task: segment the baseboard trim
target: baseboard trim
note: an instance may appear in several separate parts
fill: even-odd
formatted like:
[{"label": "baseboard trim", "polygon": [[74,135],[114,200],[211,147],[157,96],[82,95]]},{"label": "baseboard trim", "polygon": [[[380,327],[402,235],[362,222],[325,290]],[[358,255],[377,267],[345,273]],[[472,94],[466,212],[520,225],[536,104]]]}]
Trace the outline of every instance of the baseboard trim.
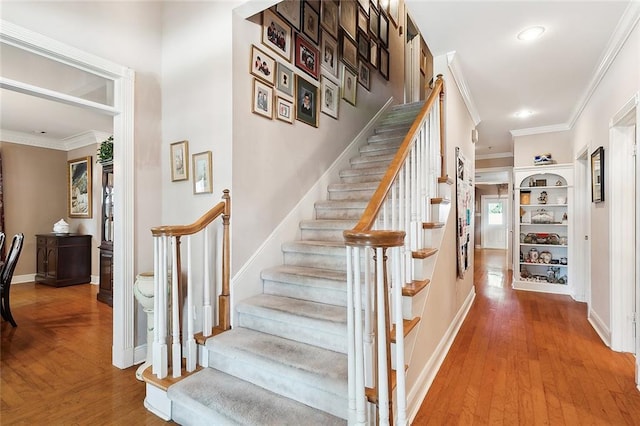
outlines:
[{"label": "baseboard trim", "polygon": [[417,414],[423,401],[455,339],[472,305],[476,295],[474,286],[472,286],[470,292],[442,338],[429,360],[425,365],[417,380],[415,385],[408,393],[408,407],[410,408],[409,417],[411,423]]},{"label": "baseboard trim", "polygon": [[147,351],[147,344],[143,344],[143,345],[136,346],[134,349],[134,364],[136,365],[142,363],[146,361]]},{"label": "baseboard trim", "polygon": [[11,284],[15,284],[30,283],[35,282],[35,274],[27,274],[23,275],[15,275],[12,277]]},{"label": "baseboard trim", "polygon": [[610,348],[611,346],[611,333],[609,329],[597,314],[590,308],[588,310],[588,320],[605,345]]}]

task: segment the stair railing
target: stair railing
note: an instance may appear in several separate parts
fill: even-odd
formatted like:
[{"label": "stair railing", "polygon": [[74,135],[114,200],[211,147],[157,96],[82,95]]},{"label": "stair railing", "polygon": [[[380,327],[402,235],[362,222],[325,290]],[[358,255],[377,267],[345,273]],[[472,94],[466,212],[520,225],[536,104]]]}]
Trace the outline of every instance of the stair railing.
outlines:
[{"label": "stair railing", "polygon": [[[402,287],[414,279],[413,254],[424,248],[423,223],[431,221],[431,199],[437,196],[437,180],[446,175],[444,167],[445,156],[443,107],[444,97],[444,81],[439,74],[430,95],[417,116],[358,223],[353,229],[344,231],[347,258],[348,362],[349,424],[394,424],[393,389],[396,389],[395,405],[397,414],[395,418],[399,425],[407,425],[406,406],[404,335],[402,300]],[[391,283],[388,278],[387,257],[389,257]],[[377,405],[377,410],[370,410],[366,403]],[[395,338],[395,349],[392,354],[391,342]],[[369,249],[373,251],[373,257],[366,256]],[[395,336],[390,333],[395,325]]]},{"label": "stair railing", "polygon": [[[191,372],[196,369],[197,355],[194,320],[196,311],[195,298],[197,291],[202,297],[202,336],[207,337],[215,333],[230,329],[230,295],[229,291],[230,265],[230,244],[229,229],[231,210],[231,202],[229,190],[223,190],[223,200],[190,225],[162,226],[152,228],[154,243],[154,322],[153,363],[152,372],[159,379],[167,378],[169,366],[172,366],[172,377],[176,378],[182,376],[182,359],[186,358],[186,371]],[[218,246],[221,256],[221,288],[217,289],[212,273],[211,260],[212,245]],[[191,262],[198,255],[203,266],[202,281],[194,280],[194,269]],[[222,239],[218,238],[212,244],[210,235],[218,217],[222,220]],[[186,240],[187,248],[186,258],[187,262],[185,281],[182,269],[181,242],[182,236]],[[202,243],[202,251],[192,250],[192,239],[197,236]],[[215,309],[218,314],[217,325],[213,324]],[[169,340],[171,345],[171,359],[168,358],[168,344]],[[183,299],[186,286],[186,301]],[[184,305],[186,316],[182,311]]]}]

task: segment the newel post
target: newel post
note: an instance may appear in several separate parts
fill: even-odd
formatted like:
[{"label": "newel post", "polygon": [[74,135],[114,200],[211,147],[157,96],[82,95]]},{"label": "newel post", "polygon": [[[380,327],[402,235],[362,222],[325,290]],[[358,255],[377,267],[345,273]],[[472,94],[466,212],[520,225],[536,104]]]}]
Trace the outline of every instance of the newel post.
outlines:
[{"label": "newel post", "polygon": [[222,289],[219,298],[219,321],[218,326],[222,331],[231,329],[230,322],[230,234],[231,200],[228,189],[224,189],[222,197],[225,203],[224,212],[222,216],[223,222],[222,273]]}]

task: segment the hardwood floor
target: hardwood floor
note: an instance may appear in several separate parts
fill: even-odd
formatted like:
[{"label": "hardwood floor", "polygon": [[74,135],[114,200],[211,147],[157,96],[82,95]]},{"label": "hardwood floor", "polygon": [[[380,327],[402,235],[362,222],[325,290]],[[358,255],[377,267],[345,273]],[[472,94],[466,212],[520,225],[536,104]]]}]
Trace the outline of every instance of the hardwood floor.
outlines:
[{"label": "hardwood floor", "polygon": [[605,346],[587,321],[587,304],[574,302],[570,297],[511,290],[510,285],[511,277],[507,274],[504,250],[476,250],[475,265],[476,299],[424,401],[413,425],[484,425],[488,424],[515,425],[640,425],[640,394],[634,382],[634,357],[630,354],[613,352]]},{"label": "hardwood floor", "polygon": [[19,327],[15,328],[3,320],[1,326],[0,379],[0,424],[5,425],[130,425],[161,425],[166,423],[146,410],[143,405],[145,385],[135,379],[135,367],[121,370],[111,365],[112,309],[96,300],[97,286],[87,284],[62,288],[56,288],[38,284],[18,284],[11,287],[12,313]]}]

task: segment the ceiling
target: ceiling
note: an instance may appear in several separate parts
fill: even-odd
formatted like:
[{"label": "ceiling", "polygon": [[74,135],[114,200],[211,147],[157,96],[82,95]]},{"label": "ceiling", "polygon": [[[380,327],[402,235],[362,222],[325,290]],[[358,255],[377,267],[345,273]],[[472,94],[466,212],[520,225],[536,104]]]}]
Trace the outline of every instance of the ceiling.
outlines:
[{"label": "ceiling", "polygon": [[[513,151],[513,135],[539,133],[544,130],[561,130],[570,128],[599,73],[604,59],[611,54],[611,48],[619,38],[620,29],[618,25],[630,4],[635,3],[628,13],[635,17],[627,22],[636,22],[640,11],[637,1],[440,1],[406,0],[408,12],[420,30],[434,56],[449,54],[455,64],[457,81],[465,86],[467,103],[477,124],[479,139],[476,145],[476,155],[482,157],[511,155]],[[0,129],[5,133],[20,134],[52,143],[73,139],[91,129],[101,136],[111,132],[112,117],[2,89],[0,93]],[[45,70],[50,64],[39,62],[12,71],[8,64],[20,62],[7,60],[20,53],[2,44],[2,75],[11,78],[14,74],[24,81],[28,72]],[[95,93],[104,94],[99,82],[92,81],[86,76],[76,76],[70,81],[81,82],[63,89],[70,94],[105,103],[110,101],[95,99]],[[516,38],[518,31],[533,25],[543,25],[547,30],[537,41],[523,42]],[[534,114],[527,118],[516,118],[513,113],[523,109],[531,110]],[[33,79],[33,84],[46,84]],[[58,86],[51,89],[64,90]]]}]

